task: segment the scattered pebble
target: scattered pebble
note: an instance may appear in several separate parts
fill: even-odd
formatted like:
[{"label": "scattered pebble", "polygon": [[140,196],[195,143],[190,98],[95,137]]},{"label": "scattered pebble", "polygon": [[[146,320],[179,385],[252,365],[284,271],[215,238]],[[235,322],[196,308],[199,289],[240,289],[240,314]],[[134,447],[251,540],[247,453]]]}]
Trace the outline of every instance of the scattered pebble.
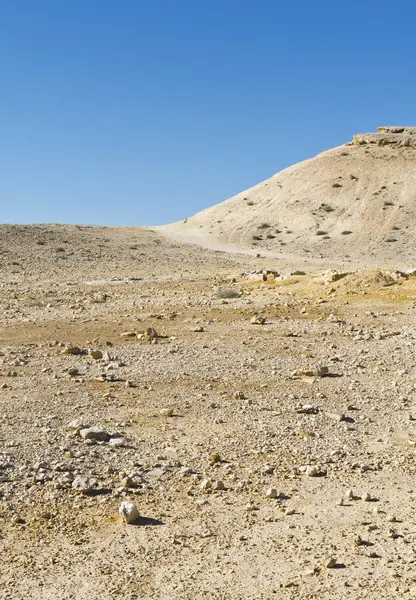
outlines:
[{"label": "scattered pebble", "polygon": [[215,480],[212,484],[212,489],[217,491],[221,491],[226,489],[225,484],[220,480]]},{"label": "scattered pebble", "polygon": [[86,494],[90,493],[96,488],[97,482],[95,479],[85,476],[77,475],[73,480],[71,486],[73,490]]},{"label": "scattered pebble", "polygon": [[337,563],[337,559],[332,557],[327,560],[326,560],[324,564],[325,568],[330,569],[332,569],[336,567]]},{"label": "scattered pebble", "polygon": [[251,317],[251,324],[256,325],[264,325],[266,322],[266,318],[258,315]]},{"label": "scattered pebble", "polygon": [[110,437],[109,433],[103,429],[96,427],[91,427],[87,428],[83,428],[79,430],[80,436],[85,440],[93,440],[103,442],[109,441]]},{"label": "scattered pebble", "polygon": [[123,500],[119,508],[119,512],[123,520],[126,524],[130,524],[135,522],[140,518],[140,514],[135,504]]},{"label": "scattered pebble", "polygon": [[167,417],[172,417],[174,414],[174,412],[172,408],[162,408],[159,412],[160,416]]}]

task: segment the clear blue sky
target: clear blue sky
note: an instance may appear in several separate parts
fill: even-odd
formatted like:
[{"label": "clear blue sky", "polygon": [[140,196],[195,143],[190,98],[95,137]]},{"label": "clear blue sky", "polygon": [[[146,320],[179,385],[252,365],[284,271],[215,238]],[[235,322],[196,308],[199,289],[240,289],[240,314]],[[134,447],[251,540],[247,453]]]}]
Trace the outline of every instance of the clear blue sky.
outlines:
[{"label": "clear blue sky", "polygon": [[132,225],[160,224],[184,218],[265,179],[286,166],[351,139],[353,133],[372,130],[383,124],[416,124],[416,2],[412,0],[214,0],[0,0],[0,223],[57,222]]}]

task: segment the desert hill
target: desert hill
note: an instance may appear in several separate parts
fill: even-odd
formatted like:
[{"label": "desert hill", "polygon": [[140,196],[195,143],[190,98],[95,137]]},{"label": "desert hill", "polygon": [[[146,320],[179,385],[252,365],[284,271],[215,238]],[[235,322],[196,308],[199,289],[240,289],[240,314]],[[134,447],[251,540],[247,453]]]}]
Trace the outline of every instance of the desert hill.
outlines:
[{"label": "desert hill", "polygon": [[380,127],[377,133],[355,135],[353,141],[283,170],[265,181],[217,205],[207,209],[183,221],[158,229],[163,233],[180,239],[211,246],[226,247],[280,257],[333,262],[350,262],[362,267],[377,265],[411,267],[414,263],[414,242],[416,230],[416,128],[396,127]]}]

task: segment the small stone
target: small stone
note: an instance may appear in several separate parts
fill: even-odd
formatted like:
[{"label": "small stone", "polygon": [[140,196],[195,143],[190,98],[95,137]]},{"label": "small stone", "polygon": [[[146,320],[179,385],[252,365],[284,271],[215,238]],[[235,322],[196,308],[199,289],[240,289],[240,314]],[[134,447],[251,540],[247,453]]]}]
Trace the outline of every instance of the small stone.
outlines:
[{"label": "small stone", "polygon": [[86,494],[94,490],[96,486],[96,480],[91,478],[87,476],[83,476],[79,475],[72,481],[72,489],[79,492]]},{"label": "small stone", "polygon": [[149,339],[154,339],[160,337],[155,328],[151,327],[148,328],[147,328],[145,332],[145,336]]},{"label": "small stone", "polygon": [[321,366],[323,365],[316,367],[316,375],[319,377],[324,377],[328,375],[329,373],[329,368],[326,366]]},{"label": "small stone", "polygon": [[296,510],[293,508],[285,507],[284,509],[284,513],[289,516],[292,515],[296,514]]},{"label": "small stone", "polygon": [[367,492],[363,494],[362,493],[361,499],[365,502],[370,502],[371,500],[371,495]]},{"label": "small stone", "polygon": [[135,504],[124,501],[121,504],[119,508],[119,512],[122,518],[125,523],[130,524],[134,522],[140,518],[140,514]]},{"label": "small stone", "polygon": [[301,472],[308,476],[313,477],[319,476],[324,474],[317,465],[307,465],[299,467],[299,471]]},{"label": "small stone", "polygon": [[117,448],[118,447],[122,447],[126,445],[126,441],[125,439],[120,437],[115,437],[117,438],[111,438],[109,441],[109,445],[110,445]]},{"label": "small stone", "polygon": [[108,432],[98,427],[91,427],[85,428],[80,430],[80,434],[83,439],[87,440],[91,440],[107,442],[110,438]]},{"label": "small stone", "polygon": [[78,418],[73,420],[68,424],[68,428],[73,429],[78,431],[85,428],[88,428],[88,426],[83,424],[82,420]]},{"label": "small stone", "polygon": [[131,488],[136,487],[135,484],[134,480],[131,477],[127,476],[122,479],[121,483],[123,487]]},{"label": "small stone", "polygon": [[215,480],[212,485],[212,489],[217,491],[221,491],[226,489],[225,485],[224,484],[221,480]]},{"label": "small stone", "polygon": [[162,468],[155,468],[148,471],[147,470],[146,476],[149,477],[158,479],[164,476],[166,471]]},{"label": "small stone", "polygon": [[302,429],[296,429],[294,433],[298,436],[303,438],[306,439],[313,437],[315,437],[315,433]]},{"label": "small stone", "polygon": [[255,315],[257,316],[252,317],[250,323],[254,325],[264,325],[266,322],[266,318],[261,316]]},{"label": "small stone", "polygon": [[196,499],[195,502],[195,504],[199,507],[203,506],[207,504],[208,504],[208,500],[204,499]]},{"label": "small stone", "polygon": [[323,274],[326,283],[336,282],[337,281],[350,274],[349,272],[343,272],[328,271],[328,272]]},{"label": "small stone", "polygon": [[307,369],[301,369],[297,370],[292,373],[292,377],[312,377],[316,374],[313,370]]},{"label": "small stone", "polygon": [[337,422],[340,422],[344,420],[345,419],[345,415],[341,413],[331,412],[326,412],[325,415],[329,418]]},{"label": "small stone", "polygon": [[299,414],[316,414],[318,413],[318,409],[314,406],[310,404],[305,404],[300,408],[295,411]]},{"label": "small stone", "polygon": [[212,481],[209,479],[205,479],[201,482],[200,487],[201,489],[206,490],[211,489],[212,487]]},{"label": "small stone", "polygon": [[352,489],[348,489],[345,494],[345,498],[348,500],[354,500],[355,497]]},{"label": "small stone", "polygon": [[88,353],[88,355],[92,358],[96,360],[102,359],[103,358],[103,354],[101,351],[97,350],[90,349]]},{"label": "small stone", "polygon": [[277,490],[278,489],[272,488],[270,488],[266,490],[266,497],[273,499],[275,499],[279,497],[280,495]]},{"label": "small stone", "polygon": [[193,475],[194,472],[192,468],[186,467],[182,467],[179,472],[179,474],[183,477],[188,477],[192,475]]},{"label": "small stone", "polygon": [[167,417],[172,417],[174,413],[173,409],[171,408],[162,408],[159,412],[160,416]]},{"label": "small stone", "polygon": [[387,521],[390,522],[397,522],[397,518],[393,515],[388,515],[387,517]]},{"label": "small stone", "polygon": [[83,352],[82,351],[79,347],[74,346],[70,346],[68,347],[62,351],[62,354],[69,355],[79,355]]},{"label": "small stone", "polygon": [[330,569],[331,569],[335,568],[337,564],[337,560],[335,558],[331,557],[324,563],[325,568]]},{"label": "small stone", "polygon": [[221,458],[219,454],[217,453],[212,453],[208,458],[209,462],[212,464],[220,463],[221,462]]},{"label": "small stone", "polygon": [[360,546],[364,546],[369,544],[358,535],[355,539],[354,541],[355,545]]},{"label": "small stone", "polygon": [[14,514],[11,519],[12,524],[25,524],[25,520],[18,515],[19,514]]}]

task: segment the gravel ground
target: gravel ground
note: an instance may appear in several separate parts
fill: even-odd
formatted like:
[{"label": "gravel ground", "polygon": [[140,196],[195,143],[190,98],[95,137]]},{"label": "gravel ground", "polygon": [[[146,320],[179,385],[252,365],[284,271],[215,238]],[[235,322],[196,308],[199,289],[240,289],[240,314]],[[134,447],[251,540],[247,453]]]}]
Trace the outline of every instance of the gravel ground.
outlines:
[{"label": "gravel ground", "polygon": [[[0,341],[0,599],[228,599],[415,599],[415,490],[416,396],[415,342],[416,278],[382,273],[354,273],[336,281],[337,276],[315,272],[294,276],[282,262],[182,246],[145,229],[42,226],[1,226]],[[131,524],[124,523],[118,511],[123,500],[135,504],[141,516]],[[264,281],[261,271],[279,271]]]}]

